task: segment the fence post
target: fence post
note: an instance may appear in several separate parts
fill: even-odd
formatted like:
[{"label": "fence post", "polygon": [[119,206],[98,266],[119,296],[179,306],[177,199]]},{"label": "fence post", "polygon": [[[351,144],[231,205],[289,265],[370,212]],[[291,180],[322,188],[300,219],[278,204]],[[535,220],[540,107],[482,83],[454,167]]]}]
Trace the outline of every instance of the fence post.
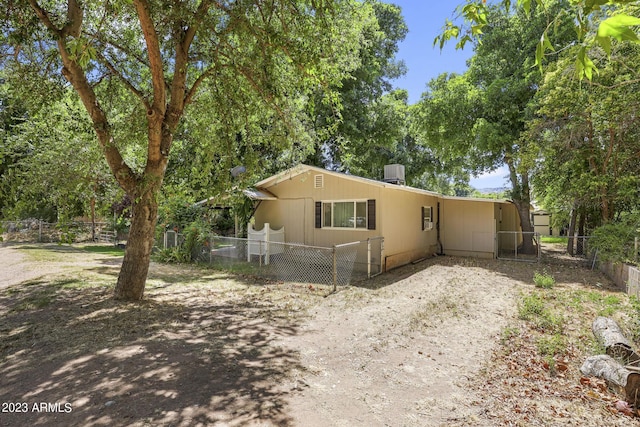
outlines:
[{"label": "fence post", "polygon": [[639,238],[637,237],[635,237],[634,242],[634,260],[636,260],[637,262],[639,250]]},{"label": "fence post", "polygon": [[514,247],[515,259],[518,259],[518,249],[517,251],[518,245],[518,233],[516,232],[514,232]]},{"label": "fence post", "polygon": [[334,293],[337,289],[337,253],[335,244],[332,248],[333,268],[332,274],[333,288]]},{"label": "fence post", "polygon": [[42,237],[43,221],[41,220],[39,220],[39,233],[38,242],[42,242]]}]

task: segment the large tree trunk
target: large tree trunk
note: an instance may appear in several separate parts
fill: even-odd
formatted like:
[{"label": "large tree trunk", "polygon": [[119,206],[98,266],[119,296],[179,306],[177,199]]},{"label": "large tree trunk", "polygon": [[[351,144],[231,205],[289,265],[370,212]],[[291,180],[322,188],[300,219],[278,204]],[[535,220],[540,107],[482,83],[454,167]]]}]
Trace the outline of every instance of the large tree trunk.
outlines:
[{"label": "large tree trunk", "polygon": [[518,250],[519,253],[528,254],[535,254],[537,249],[533,239],[533,233],[534,229],[530,216],[530,203],[521,201],[517,202],[514,199],[520,219],[522,232],[523,232],[523,241],[521,246]]},{"label": "large tree trunk", "polygon": [[533,236],[534,227],[531,221],[530,211],[531,205],[528,171],[518,174],[515,165],[507,158],[506,163],[510,172],[510,178],[512,186],[512,199],[517,209],[523,234],[523,239],[521,247],[518,250],[519,253],[528,254],[535,254],[537,249],[534,243]]},{"label": "large tree trunk", "polygon": [[114,299],[125,300],[141,300],[144,294],[144,290],[150,262],[150,257],[154,243],[155,228],[157,221],[158,206],[156,200],[156,192],[149,191],[134,201],[132,219],[124,257],[114,294]]}]

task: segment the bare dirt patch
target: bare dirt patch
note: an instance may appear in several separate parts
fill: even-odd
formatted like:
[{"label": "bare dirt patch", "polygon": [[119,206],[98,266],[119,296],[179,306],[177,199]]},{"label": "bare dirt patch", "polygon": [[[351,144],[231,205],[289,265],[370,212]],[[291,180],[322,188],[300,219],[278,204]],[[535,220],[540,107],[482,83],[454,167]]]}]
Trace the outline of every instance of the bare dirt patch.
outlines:
[{"label": "bare dirt patch", "polygon": [[[276,426],[305,426],[592,425],[631,425],[637,420],[610,410],[615,397],[597,382],[583,383],[577,370],[587,349],[572,348],[552,370],[537,354],[532,334],[517,314],[520,299],[534,291],[532,276],[541,265],[443,257],[405,267],[332,294],[330,289],[313,285],[276,283],[189,266],[152,265],[144,303],[116,303],[111,298],[120,258],[87,252],[78,247],[61,249],[19,245],[0,247],[0,259],[13,260],[0,267],[0,280],[10,284],[0,291],[0,401],[27,406],[10,406],[0,413],[0,426],[46,425],[121,426]],[[561,289],[588,289],[603,295],[625,296],[613,291],[604,277],[577,265],[547,264]],[[38,272],[37,279],[2,270],[18,271]],[[581,334],[579,319],[567,318]]]}]

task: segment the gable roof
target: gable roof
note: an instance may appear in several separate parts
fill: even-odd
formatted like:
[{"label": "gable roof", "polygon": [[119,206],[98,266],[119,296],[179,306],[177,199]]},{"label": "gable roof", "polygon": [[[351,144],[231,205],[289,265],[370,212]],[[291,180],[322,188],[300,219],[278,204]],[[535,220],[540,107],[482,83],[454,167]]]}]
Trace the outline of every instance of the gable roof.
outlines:
[{"label": "gable roof", "polygon": [[506,203],[511,203],[511,201],[503,199],[494,199],[448,196],[436,192],[412,187],[404,185],[393,184],[339,172],[329,170],[305,164],[299,164],[272,176],[262,180],[255,184],[255,188],[261,191],[264,191],[280,182],[288,180],[303,174],[312,173],[325,174],[378,187],[387,188],[400,191],[405,191],[420,194],[434,196],[444,199],[455,200],[461,200],[481,202]]},{"label": "gable roof", "polygon": [[437,196],[441,196],[441,194],[436,192],[425,190],[403,185],[398,185],[352,175],[346,173],[338,172],[304,164],[300,164],[291,168],[263,180],[255,184],[255,187],[259,189],[266,189],[278,183],[306,173],[311,173],[326,174],[340,178],[375,186],[386,188],[392,188],[397,190],[406,191],[428,195]]}]

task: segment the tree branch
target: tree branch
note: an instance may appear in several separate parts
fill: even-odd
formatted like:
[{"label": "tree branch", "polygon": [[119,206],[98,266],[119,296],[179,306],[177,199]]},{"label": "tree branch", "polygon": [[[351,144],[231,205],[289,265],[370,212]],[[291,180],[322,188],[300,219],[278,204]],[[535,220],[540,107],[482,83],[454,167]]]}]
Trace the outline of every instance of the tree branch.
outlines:
[{"label": "tree branch", "polygon": [[[29,0],[30,5],[41,22],[51,31],[58,36],[56,41],[63,65],[62,74],[76,90],[92,121],[99,143],[104,151],[107,162],[117,180],[124,190],[130,193],[134,190],[137,179],[134,173],[124,160],[114,142],[109,123],[105,113],[100,105],[96,95],[88,80],[84,70],[71,56],[67,50],[64,30],[58,29],[51,20],[48,12],[39,5],[36,0]],[[80,7],[74,0],[69,0],[69,8]],[[75,17],[82,17],[82,13],[72,12]],[[80,28],[81,22],[74,24],[73,28]]]},{"label": "tree branch", "polygon": [[608,90],[617,88],[633,84],[637,84],[640,83],[640,79],[633,79],[635,80],[631,80],[623,81],[613,85],[605,85],[592,81],[589,82],[590,85],[603,88]]},{"label": "tree branch", "polygon": [[100,58],[103,63],[111,73],[111,74],[115,76],[141,101],[148,111],[151,107],[149,102],[142,92],[137,88],[117,70],[113,64],[103,55],[99,52],[97,52],[98,57]]},{"label": "tree branch", "polygon": [[110,46],[124,53],[128,57],[135,59],[139,64],[149,67],[149,63],[145,59],[126,47],[117,43],[113,40],[107,40],[101,37],[99,33],[84,33],[89,37],[90,37],[100,43],[101,43],[106,51],[107,46]]},{"label": "tree branch", "polygon": [[164,116],[166,108],[166,92],[162,56],[160,48],[159,40],[151,14],[149,5],[147,0],[134,0],[134,5],[136,9],[146,44],[154,95],[152,107],[148,112],[149,118],[157,114],[158,119]]},{"label": "tree branch", "polygon": [[62,29],[57,28],[50,18],[49,13],[40,6],[36,0],[29,0],[29,4],[36,14],[39,19],[47,28],[61,38],[63,36]]},{"label": "tree branch", "polygon": [[67,15],[67,21],[65,25],[62,30],[64,35],[68,35],[74,37],[79,37],[81,30],[81,26],[83,19],[83,11],[82,9],[76,0],[68,0]]}]

